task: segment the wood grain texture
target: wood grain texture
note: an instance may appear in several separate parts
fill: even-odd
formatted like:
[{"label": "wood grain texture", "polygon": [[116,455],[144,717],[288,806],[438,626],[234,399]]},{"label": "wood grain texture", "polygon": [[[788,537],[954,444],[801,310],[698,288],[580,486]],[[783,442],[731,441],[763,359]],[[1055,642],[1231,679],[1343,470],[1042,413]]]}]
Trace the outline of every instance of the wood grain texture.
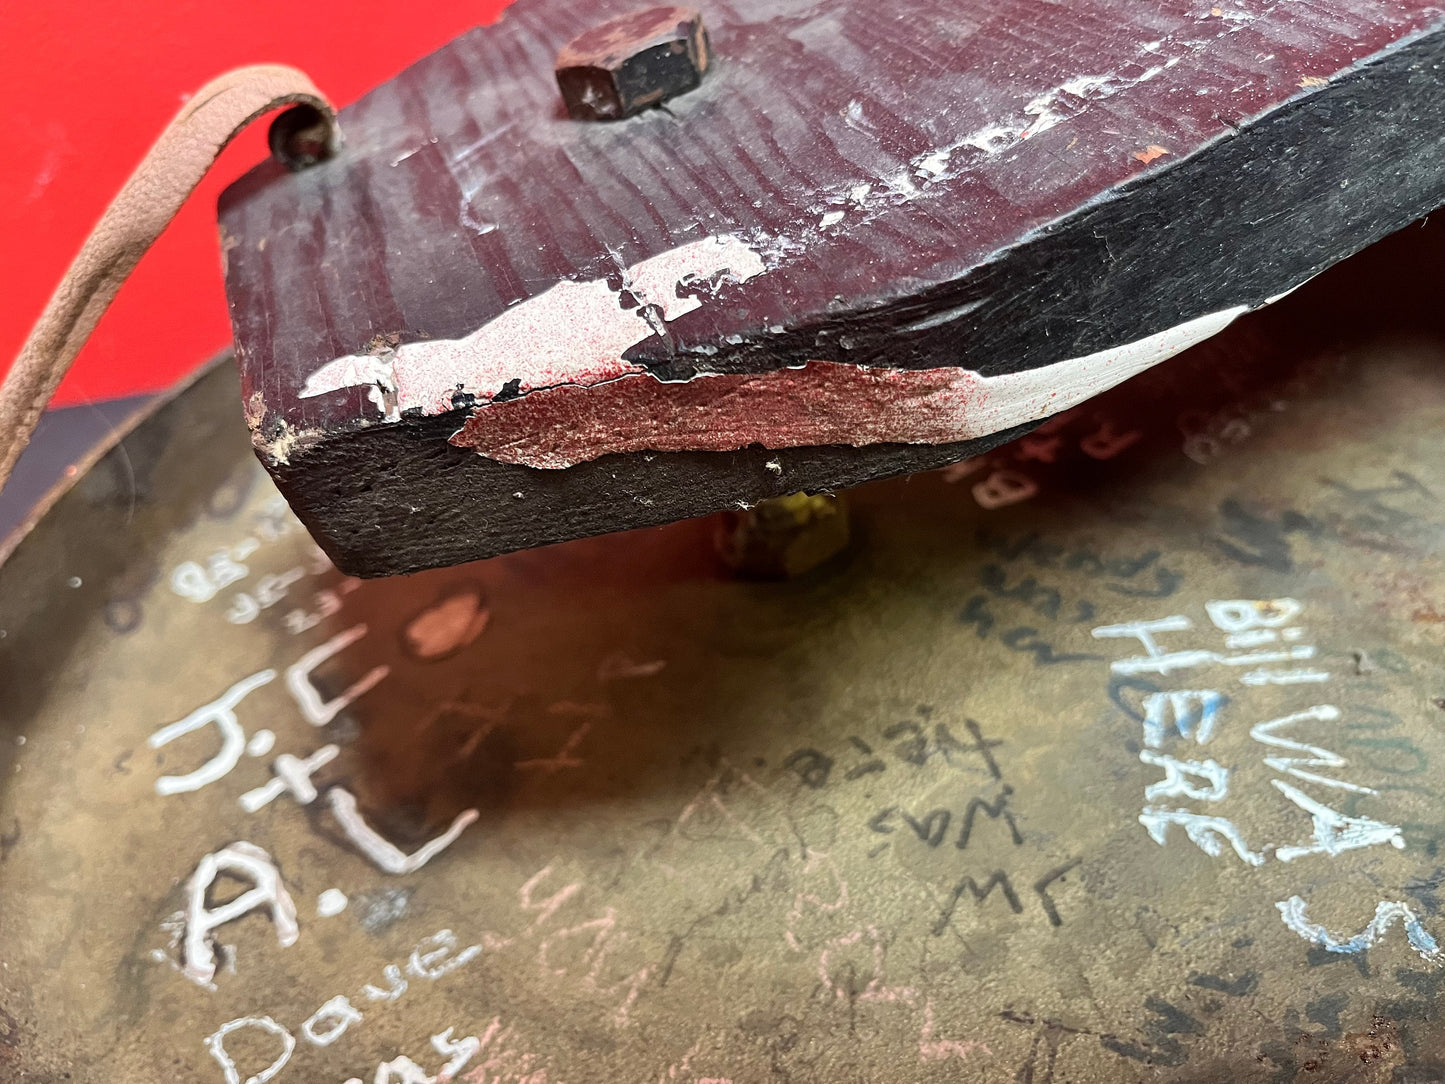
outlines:
[{"label": "wood grain texture", "polygon": [[[843,484],[949,462],[975,445],[897,445],[609,455],[559,472],[498,463],[444,443],[486,401],[460,395],[443,414],[385,420],[365,385],[302,397],[308,378],[334,359],[468,336],[562,282],[622,281],[621,270],[708,237],[735,235],[763,255],[763,274],[715,282],[704,302],[625,350],[624,360],[673,382],[709,373],[763,373],[816,360],[902,370],[959,367],[990,377],[1106,350],[1231,306],[1257,306],[1445,201],[1445,92],[1440,9],[1425,4],[1356,0],[1218,8],[1172,0],[1149,8],[1107,0],[1065,6],[1022,0],[965,10],[943,0],[896,0],[890,3],[736,0],[706,8],[715,65],[700,89],[622,124],[582,124],[566,119],[551,72],[557,49],[583,29],[574,10],[545,0],[521,0],[498,25],[467,34],[342,112],[347,145],[334,162],[291,178],[263,165],[227,192],[220,208],[229,297],[248,410],[260,454],[305,522],[348,572],[383,574],[689,515],[787,490]],[[606,0],[586,17],[599,20],[630,5]],[[790,464],[782,479],[761,465],[781,454]]]}]

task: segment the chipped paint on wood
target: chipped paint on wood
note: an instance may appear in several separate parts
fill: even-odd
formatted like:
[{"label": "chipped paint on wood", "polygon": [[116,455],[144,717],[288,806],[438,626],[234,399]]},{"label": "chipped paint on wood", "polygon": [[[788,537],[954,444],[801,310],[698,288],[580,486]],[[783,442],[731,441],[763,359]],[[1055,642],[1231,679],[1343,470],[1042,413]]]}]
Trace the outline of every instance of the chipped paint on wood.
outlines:
[{"label": "chipped paint on wood", "polygon": [[859,446],[884,443],[939,444],[982,436],[1059,413],[1219,332],[1247,309],[1239,305],[1116,348],[1022,372],[990,376],[952,367],[915,370],[872,368],[822,361],[760,374],[709,375],[682,382],[662,382],[645,373],[588,386],[560,386],[478,408],[451,441],[499,461],[551,469],[566,468],[610,453],[649,451],[729,451],[757,443],[769,448],[835,444]]},{"label": "chipped paint on wood", "polygon": [[[1420,77],[1445,59],[1445,22],[1434,0],[1342,0],[1334,5],[1274,4],[1250,13],[1174,1],[1147,10],[1115,4],[961,6],[947,0],[721,0],[706,13],[719,62],[696,92],[618,125],[574,124],[557,105],[555,53],[580,27],[556,20],[552,0],[517,0],[503,21],[470,32],[348,106],[342,118],[349,149],[322,168],[284,177],[263,166],[230,188],[221,201],[221,222],[239,243],[228,253],[227,289],[243,378],[258,453],[311,530],[348,568],[379,574],[691,515],[778,495],[777,458],[792,488],[829,489],[982,453],[993,436],[943,444],[878,443],[606,456],[566,470],[534,471],[445,444],[478,406],[565,384],[688,380],[723,390],[741,375],[827,363],[908,372],[952,368],[990,378],[1088,356],[1237,304],[1255,305],[1445,203],[1445,83]],[[623,308],[636,265],[712,236],[742,238],[767,270],[746,281],[700,281],[691,313]],[[624,14],[625,0],[594,0],[589,19]],[[565,345],[524,324],[535,316],[563,329]],[[371,357],[365,373],[326,368],[340,358]],[[675,277],[651,301],[667,309],[677,293]],[[627,446],[612,424],[597,423],[611,447]],[[878,405],[890,425],[902,412],[888,400]]]},{"label": "chipped paint on wood", "polygon": [[372,400],[390,421],[411,408],[430,416],[452,410],[454,396],[467,395],[489,399],[505,392],[516,394],[564,384],[592,384],[646,371],[622,357],[626,350],[661,330],[661,326],[703,306],[698,293],[711,291],[721,279],[744,283],[766,270],[760,254],[736,235],[706,237],[619,270],[620,288],[605,278],[582,282],[566,280],[508,310],[463,339],[410,342],[379,355],[351,355],[335,359],[311,374],[300,394],[303,399],[350,387],[369,387]]}]

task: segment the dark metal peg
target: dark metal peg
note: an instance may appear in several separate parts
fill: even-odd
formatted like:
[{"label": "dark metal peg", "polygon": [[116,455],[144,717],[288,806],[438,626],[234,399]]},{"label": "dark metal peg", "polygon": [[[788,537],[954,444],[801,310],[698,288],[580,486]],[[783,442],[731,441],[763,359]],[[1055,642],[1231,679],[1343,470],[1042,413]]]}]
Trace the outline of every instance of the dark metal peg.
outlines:
[{"label": "dark metal peg", "polygon": [[638,10],[604,22],[581,34],[561,50],[556,61],[555,74],[570,116],[579,120],[608,120],[624,118],[698,86],[709,65],[709,46],[700,11],[687,7],[667,6]]}]

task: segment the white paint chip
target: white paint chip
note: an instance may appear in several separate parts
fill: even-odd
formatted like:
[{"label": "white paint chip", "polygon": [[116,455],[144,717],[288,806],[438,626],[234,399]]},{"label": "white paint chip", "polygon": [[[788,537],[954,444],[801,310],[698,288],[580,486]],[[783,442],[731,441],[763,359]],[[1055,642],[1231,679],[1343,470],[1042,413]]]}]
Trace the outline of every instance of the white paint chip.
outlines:
[{"label": "white paint chip", "polygon": [[317,901],[317,914],[321,917],[333,917],[342,913],[348,905],[349,900],[345,893],[335,888],[330,888],[320,894]]},{"label": "white paint chip", "polygon": [[[463,339],[410,342],[380,355],[350,355],[330,361],[308,377],[299,397],[306,398],[350,387],[371,387],[371,398],[391,421],[402,411],[419,408],[425,415],[447,412],[458,392],[490,400],[515,380],[518,393],[568,383],[592,383],[643,370],[622,358],[627,349],[658,333],[656,321],[673,321],[701,307],[708,283],[724,278],[743,283],[765,271],[760,253],[734,234],[706,237],[631,265],[621,274],[625,291],[639,304],[624,308],[622,294],[605,278],[582,282],[565,280],[509,309]],[[697,292],[685,290],[691,281],[700,285]]]},{"label": "white paint chip", "polygon": [[349,387],[370,387],[369,397],[389,421],[399,420],[400,410],[396,401],[396,383],[392,360],[390,356],[351,355],[328,363],[309,376],[298,397],[306,398]]},{"label": "white paint chip", "polygon": [[[943,176],[947,171],[954,153],[965,148],[972,148],[994,157],[1073,118],[1095,103],[1154,79],[1178,63],[1179,57],[1171,57],[1161,64],[1150,67],[1137,76],[1126,76],[1115,73],[1078,75],[1033,97],[1022,106],[1020,115],[997,119],[975,130],[959,136],[950,143],[914,159],[912,163],[918,175],[931,179]],[[1155,55],[1161,43],[1151,42],[1139,46],[1140,55]]]},{"label": "white paint chip", "polygon": [[951,155],[947,149],[939,149],[919,159],[917,165],[920,171],[935,176],[941,175],[946,169]]}]

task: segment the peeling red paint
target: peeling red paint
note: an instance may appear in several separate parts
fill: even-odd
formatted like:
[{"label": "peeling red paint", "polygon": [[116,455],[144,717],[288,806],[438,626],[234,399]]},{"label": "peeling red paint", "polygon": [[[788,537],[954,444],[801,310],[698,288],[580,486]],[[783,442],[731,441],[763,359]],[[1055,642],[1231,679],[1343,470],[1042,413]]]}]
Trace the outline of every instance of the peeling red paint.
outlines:
[{"label": "peeling red paint", "polygon": [[1237,305],[1095,354],[1016,372],[985,376],[957,367],[903,370],[820,361],[765,373],[700,375],[684,382],[662,382],[646,372],[593,383],[569,382],[478,407],[450,441],[499,461],[552,469],[564,468],[611,453],[736,450],[756,443],[768,448],[845,444],[859,446],[883,443],[940,444],[991,434],[1062,411],[1218,332],[1246,309]]},{"label": "peeling red paint", "polygon": [[648,375],[625,377],[601,385],[556,387],[478,408],[451,441],[499,461],[559,469],[615,452],[702,450],[734,450],[756,443],[771,447],[892,442],[939,443],[961,439],[960,426],[986,403],[977,375],[960,369],[888,370],[817,361],[800,368],[763,373],[707,376],[680,383],[664,383]]}]

